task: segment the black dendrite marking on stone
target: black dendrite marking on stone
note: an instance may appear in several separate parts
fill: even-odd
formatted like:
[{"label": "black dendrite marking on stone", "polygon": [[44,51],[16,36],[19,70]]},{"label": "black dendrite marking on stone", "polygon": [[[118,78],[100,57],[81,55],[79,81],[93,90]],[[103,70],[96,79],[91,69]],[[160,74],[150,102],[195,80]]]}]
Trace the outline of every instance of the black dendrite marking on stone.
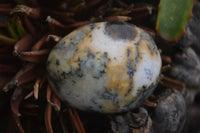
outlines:
[{"label": "black dendrite marking on stone", "polygon": [[71,83],[76,84],[76,81],[74,80],[71,81],[73,82]]},{"label": "black dendrite marking on stone", "polygon": [[95,58],[95,54],[93,54],[88,48],[87,53],[88,60],[89,59],[94,59]]},{"label": "black dendrite marking on stone", "polygon": [[127,72],[131,80],[134,75],[135,70],[136,72],[136,66],[138,62],[139,58],[140,54],[139,56],[139,51],[137,45],[136,48],[135,59],[133,59],[132,55],[132,51],[129,49],[127,49],[127,62],[126,66],[128,70],[128,72]]},{"label": "black dendrite marking on stone", "polygon": [[66,43],[64,40],[61,45],[61,47],[64,47]]},{"label": "black dendrite marking on stone", "polygon": [[113,102],[113,104],[118,104],[119,103],[118,94],[117,92],[111,90],[107,90],[105,87],[105,90],[102,95],[102,98],[105,100],[109,100]]},{"label": "black dendrite marking on stone", "polygon": [[133,43],[137,46],[141,45],[140,44],[140,42]]},{"label": "black dendrite marking on stone", "polygon": [[157,52],[158,50],[156,45],[152,38],[151,38],[149,34],[144,31],[142,31],[141,34],[143,39],[147,41],[147,46],[149,50],[153,52]]},{"label": "black dendrite marking on stone", "polygon": [[152,73],[150,69],[146,68],[144,69],[146,76],[146,78],[151,81],[152,79]]},{"label": "black dendrite marking on stone", "polygon": [[60,65],[60,60],[58,59],[56,59],[56,65],[60,66],[58,65]]},{"label": "black dendrite marking on stone", "polygon": [[97,103],[95,98],[91,98],[91,102],[95,105],[99,104]]},{"label": "black dendrite marking on stone", "polygon": [[103,99],[108,100],[112,100],[114,95],[113,93],[105,88],[105,90],[102,95]]},{"label": "black dendrite marking on stone", "polygon": [[90,25],[89,26],[90,30],[92,30],[96,27],[94,26],[96,25],[92,24]]},{"label": "black dendrite marking on stone", "polygon": [[133,59],[132,55],[132,51],[129,49],[127,49],[127,65],[126,66],[128,70],[127,74],[129,75],[129,82],[130,80],[129,87],[130,87],[126,93],[125,94],[126,97],[130,92],[133,87],[133,77],[136,70],[136,66],[138,62],[140,56],[139,53],[138,47],[136,44],[136,49],[135,58]]},{"label": "black dendrite marking on stone", "polygon": [[67,78],[67,73],[63,71],[61,74],[62,78],[65,79]]},{"label": "black dendrite marking on stone", "polygon": [[126,96],[124,97],[128,96],[132,89],[133,89],[132,86],[127,90],[127,91],[124,96]]},{"label": "black dendrite marking on stone", "polygon": [[156,82],[151,84],[149,87],[148,85],[148,87],[143,85],[141,89],[139,89],[141,90],[137,92],[136,97],[132,99],[129,103],[125,105],[126,107],[131,109],[135,108],[139,106],[151,95],[153,91],[157,86],[159,82],[159,79],[156,79]]},{"label": "black dendrite marking on stone", "polygon": [[80,78],[84,77],[83,76],[83,73],[81,69],[81,65],[83,61],[79,58],[78,59],[78,67],[79,65],[78,69],[75,70],[74,74],[78,76]]}]

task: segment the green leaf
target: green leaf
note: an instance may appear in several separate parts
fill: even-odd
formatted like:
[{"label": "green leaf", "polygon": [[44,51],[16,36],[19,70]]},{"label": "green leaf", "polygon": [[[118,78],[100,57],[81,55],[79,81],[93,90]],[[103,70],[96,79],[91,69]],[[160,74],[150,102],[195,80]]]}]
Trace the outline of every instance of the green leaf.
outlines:
[{"label": "green leaf", "polygon": [[17,33],[15,28],[15,24],[13,22],[9,22],[7,26],[8,32],[10,36],[14,39],[18,40],[19,38],[18,34]]},{"label": "green leaf", "polygon": [[16,19],[16,23],[15,24],[16,30],[20,38],[24,36],[25,32],[25,30],[20,20],[18,19]]},{"label": "green leaf", "polygon": [[168,40],[176,40],[180,38],[184,33],[184,30],[187,23],[190,18],[191,14],[191,11],[195,0],[161,0],[159,5],[159,10],[156,24],[156,28],[162,37]]}]

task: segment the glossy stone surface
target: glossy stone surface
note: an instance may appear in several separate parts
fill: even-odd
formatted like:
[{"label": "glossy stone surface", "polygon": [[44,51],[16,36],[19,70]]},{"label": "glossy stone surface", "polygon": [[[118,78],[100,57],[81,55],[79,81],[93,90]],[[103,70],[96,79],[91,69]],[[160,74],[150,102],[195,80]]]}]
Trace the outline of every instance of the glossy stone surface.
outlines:
[{"label": "glossy stone surface", "polygon": [[160,54],[152,38],[144,31],[136,26],[125,23],[113,23],[102,22],[98,23],[95,23],[84,26],[72,32],[63,38],[52,50],[49,55],[47,65],[48,76],[50,84],[56,93],[62,100],[67,102],[71,105],[81,110],[92,111],[107,113],[114,113],[126,111],[133,109],[141,105],[152,92],[157,85],[159,79],[161,67],[161,61]]}]

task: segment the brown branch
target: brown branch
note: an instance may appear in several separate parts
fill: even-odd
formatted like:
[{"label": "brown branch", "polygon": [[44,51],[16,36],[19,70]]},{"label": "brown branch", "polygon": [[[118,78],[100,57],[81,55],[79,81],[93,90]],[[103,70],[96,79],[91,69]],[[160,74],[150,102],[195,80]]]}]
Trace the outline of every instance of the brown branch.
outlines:
[{"label": "brown branch", "polygon": [[48,54],[50,51],[49,49],[42,49],[44,50],[34,51],[22,52],[20,56],[19,56],[21,60],[22,60],[34,63],[38,63],[45,64],[46,62],[46,61]]},{"label": "brown branch", "polygon": [[171,57],[170,56],[162,55],[161,54],[162,61],[168,64],[171,64],[172,62]]},{"label": "brown branch", "polygon": [[37,75],[37,73],[41,73],[36,69],[36,65],[34,64],[29,63],[29,64],[26,65],[25,68],[23,68],[18,72],[17,73],[10,82],[9,82],[4,86],[2,90],[6,92],[10,90],[11,89],[16,86],[20,86],[21,84],[26,83],[30,81],[34,80]]},{"label": "brown branch", "polygon": [[29,34],[30,32],[32,36],[35,36],[36,35],[36,31],[35,28],[26,15],[23,15],[21,19],[27,30],[28,32],[29,30]]},{"label": "brown branch", "polygon": [[34,91],[33,92],[35,99],[38,99],[38,96],[39,90],[43,84],[44,82],[44,80],[45,78],[38,77],[36,80],[35,84],[34,85]]},{"label": "brown branch", "polygon": [[47,90],[46,99],[47,97],[47,102],[52,106],[53,106],[56,111],[60,111],[61,105],[59,98],[53,93],[52,95],[52,93],[50,85],[48,85]]},{"label": "brown branch", "polygon": [[32,48],[33,51],[39,50],[45,42],[47,38],[47,34],[43,36]]},{"label": "brown branch", "polygon": [[54,106],[54,108],[56,111],[60,111],[61,107],[61,103],[59,99],[55,94],[54,92],[51,98],[51,100]]},{"label": "brown branch", "polygon": [[45,119],[44,117],[45,121],[45,125],[47,130],[47,133],[53,133],[53,131],[51,122],[51,118],[52,106],[49,104],[46,105],[45,114]]},{"label": "brown branch", "polygon": [[161,77],[160,84],[167,87],[172,88],[183,90],[187,88],[186,87],[184,83],[173,79],[165,76],[163,75],[161,75]]},{"label": "brown branch", "polygon": [[106,21],[111,22],[124,22],[129,21],[133,18],[126,16],[112,16],[105,18]]},{"label": "brown branch", "polygon": [[171,65],[167,64],[169,65],[162,66],[162,70],[160,71],[164,72],[167,71],[171,69]]},{"label": "brown branch", "polygon": [[82,130],[79,125],[77,120],[73,113],[71,108],[69,106],[68,111],[69,113],[72,121],[78,133],[85,133],[83,132],[82,131]]},{"label": "brown branch", "polygon": [[157,105],[157,103],[152,102],[148,100],[147,99],[144,103],[144,105],[148,106],[149,107],[156,107]]},{"label": "brown branch", "polygon": [[79,116],[75,108],[72,108],[74,115],[76,119],[79,124],[80,130],[81,128],[82,133],[85,133],[85,130]]},{"label": "brown branch", "polygon": [[29,34],[24,35],[16,44],[15,43],[13,54],[16,56],[20,54],[18,53],[22,53],[21,52],[29,50],[32,46],[33,44],[33,37]]},{"label": "brown branch", "polygon": [[21,124],[20,120],[18,116],[14,114],[14,117],[16,125],[20,133],[25,133],[25,132]]},{"label": "brown branch", "polygon": [[10,102],[12,112],[17,116],[21,116],[21,114],[19,112],[19,106],[23,98],[23,94],[22,93],[23,89],[21,87],[17,87],[14,92],[12,96],[12,98]]}]

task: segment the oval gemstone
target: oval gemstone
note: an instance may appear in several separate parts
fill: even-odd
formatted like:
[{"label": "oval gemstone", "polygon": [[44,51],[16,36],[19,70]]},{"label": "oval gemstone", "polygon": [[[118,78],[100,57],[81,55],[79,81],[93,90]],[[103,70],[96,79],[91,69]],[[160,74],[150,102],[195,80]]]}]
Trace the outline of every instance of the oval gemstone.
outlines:
[{"label": "oval gemstone", "polygon": [[57,95],[72,106],[81,110],[101,112],[104,113],[114,113],[127,111],[138,107],[151,95],[159,80],[161,68],[161,59],[160,54],[153,40],[145,31],[140,28],[130,24],[118,22],[116,23],[100,22],[91,24],[78,28],[63,38],[51,51],[48,58],[47,67],[49,83]]}]

